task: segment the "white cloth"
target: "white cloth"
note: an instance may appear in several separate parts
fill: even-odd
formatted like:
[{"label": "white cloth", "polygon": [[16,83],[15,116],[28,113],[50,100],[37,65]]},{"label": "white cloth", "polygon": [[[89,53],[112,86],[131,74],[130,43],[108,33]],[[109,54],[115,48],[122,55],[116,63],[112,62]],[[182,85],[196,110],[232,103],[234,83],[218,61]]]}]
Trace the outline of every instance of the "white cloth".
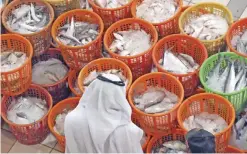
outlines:
[{"label": "white cloth", "polygon": [[[131,121],[131,109],[126,98],[126,88],[107,82],[97,79],[92,82],[85,92],[81,98],[79,103],[77,107],[66,116],[65,123],[66,152],[67,153],[143,153],[140,142],[143,135],[143,131],[133,123]],[[104,76],[111,80],[116,81],[121,81],[117,76],[110,74]]]}]

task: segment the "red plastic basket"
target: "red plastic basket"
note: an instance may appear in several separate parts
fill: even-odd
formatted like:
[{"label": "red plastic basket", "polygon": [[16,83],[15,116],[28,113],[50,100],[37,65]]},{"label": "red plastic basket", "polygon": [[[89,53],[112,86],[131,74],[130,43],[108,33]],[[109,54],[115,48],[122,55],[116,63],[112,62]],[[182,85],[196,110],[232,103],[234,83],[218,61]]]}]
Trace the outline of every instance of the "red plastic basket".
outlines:
[{"label": "red plastic basket", "polygon": [[245,153],[245,152],[241,150],[231,146],[229,146],[226,148],[226,152],[224,153]]},{"label": "red plastic basket", "polygon": [[[70,73],[67,73],[67,74],[64,78],[57,82],[53,84],[51,84],[39,85],[41,86],[48,90],[48,91],[52,96],[53,100],[53,104],[55,104],[60,101],[68,97],[69,95],[69,90],[67,84],[68,74]],[[59,60],[63,62],[65,66],[67,66],[64,61],[62,56],[60,50],[55,48],[51,48],[43,54],[38,57],[33,57],[32,60],[32,65],[34,65],[39,62],[42,61],[46,61],[51,58],[54,58]]]},{"label": "red plastic basket", "polygon": [[231,129],[234,123],[235,119],[235,111],[231,103],[226,99],[221,96],[214,94],[206,93],[203,93],[192,96],[184,101],[179,108],[177,114],[178,122],[181,128],[187,132],[186,128],[184,127],[183,122],[185,119],[192,115],[198,114],[202,112],[207,112],[211,114],[217,114],[227,121],[228,127],[223,130],[222,132],[215,134],[216,146],[216,152],[225,152],[227,145],[228,147],[228,143],[231,133]]},{"label": "red plastic basket", "polygon": [[[2,22],[7,31],[7,32],[12,33],[18,34],[23,36],[28,39],[31,43],[33,47],[35,57],[36,56],[38,56],[43,53],[50,48],[51,38],[52,40],[51,33],[50,34],[51,30],[52,23],[54,19],[54,12],[52,6],[48,3],[42,0],[24,0],[26,1],[20,0],[15,0],[13,1],[7,5],[3,12],[2,17]],[[21,34],[14,31],[9,28],[7,24],[7,20],[11,14],[12,11],[20,7],[22,5],[20,4],[25,4],[30,5],[30,3],[35,3],[33,4],[45,6],[47,12],[49,12],[49,22],[41,31],[30,34]]]},{"label": "red plastic basket", "polygon": [[60,102],[53,107],[50,112],[48,118],[48,122],[49,128],[52,133],[56,138],[59,144],[62,149],[63,153],[65,150],[65,136],[63,136],[59,134],[56,132],[55,131],[53,127],[55,126],[55,120],[58,114],[62,113],[64,109],[67,109],[72,110],[78,105],[80,98],[81,97],[75,97],[71,98],[65,99]]},{"label": "red plastic basket", "polygon": [[[77,84],[76,81],[78,77],[80,72],[75,70],[70,70],[68,79],[68,83],[69,87],[72,92],[74,96],[79,97],[83,96],[82,95],[82,92],[79,88],[78,82]],[[78,90],[77,90],[74,88],[75,86],[76,83],[78,87]]]},{"label": "red plastic basket", "polygon": [[[52,36],[54,40],[58,45],[58,48],[60,48],[64,59],[68,66],[72,69],[79,70],[85,66],[85,65],[91,61],[99,58],[102,57],[102,43],[103,31],[104,27],[103,22],[99,15],[91,11],[79,9],[74,10],[70,11],[64,13],[57,18],[53,24],[52,29]],[[96,39],[89,43],[83,46],[79,46],[75,47],[65,45],[58,41],[57,38],[58,29],[67,23],[67,20],[73,18],[71,17],[75,17],[75,21],[80,21],[92,23],[100,25],[99,26],[99,33]]]},{"label": "red plastic basket", "polygon": [[95,70],[98,72],[106,71],[112,69],[114,69],[121,70],[123,75],[125,76],[128,81],[128,84],[126,88],[126,95],[131,85],[132,81],[132,74],[129,67],[126,64],[119,60],[111,58],[101,58],[96,60],[95,60],[89,63],[81,70],[79,75],[78,78],[78,84],[81,91],[84,92],[85,90],[83,83],[83,82],[85,79],[90,73],[91,72]]},{"label": "red plastic basket", "polygon": [[153,136],[149,143],[148,144],[147,149],[147,153],[152,153],[153,148],[159,148],[164,142],[173,141],[177,140],[182,142],[185,143],[185,132],[183,130],[179,129],[173,129],[168,132]]},{"label": "red plastic basket", "polygon": [[201,66],[203,62],[207,59],[208,56],[207,51],[204,45],[197,39],[190,36],[185,35],[181,34],[175,34],[163,38],[156,44],[153,50],[153,60],[155,65],[160,72],[165,72],[174,76],[181,82],[184,88],[185,94],[186,97],[192,95],[195,91],[196,90],[198,85],[199,85],[199,77],[198,72],[199,74],[199,68],[193,72],[192,73],[182,74],[171,73],[167,71],[159,64],[159,60],[163,58],[164,54],[164,49],[167,49],[173,47],[172,51],[176,52],[177,53],[182,53],[187,54],[193,57],[196,62]]},{"label": "red plastic basket", "polygon": [[5,34],[1,35],[1,44],[0,49],[1,47],[1,54],[3,51],[3,49],[13,49],[22,52],[26,53],[27,57],[27,59],[23,65],[13,70],[6,72],[1,72],[1,94],[14,96],[12,95],[18,95],[22,93],[27,90],[31,83],[31,76],[32,78],[31,69],[31,59],[33,55],[33,49],[31,43],[25,38],[19,35],[13,34]]},{"label": "red plastic basket", "polygon": [[244,19],[241,19],[233,24],[231,26],[227,33],[226,37],[226,41],[228,46],[230,49],[230,51],[234,52],[239,55],[244,57],[247,58],[247,54],[244,54],[239,52],[235,49],[233,47],[231,44],[231,39],[232,41],[233,36],[239,34],[241,32],[242,32],[247,29],[247,18],[242,18]]},{"label": "red plastic basket", "polygon": [[[152,51],[155,44],[158,40],[158,34],[154,26],[151,24],[143,20],[139,19],[138,19],[128,18],[130,19],[125,19],[117,22],[110,26],[107,30],[104,36],[104,45],[106,49],[112,58],[115,58],[120,60],[127,64],[131,70],[133,75],[133,80],[134,80],[143,75],[150,72],[152,68]],[[111,51],[109,48],[114,39],[114,37],[113,33],[118,31],[122,31],[129,30],[131,29],[134,30],[138,30],[142,29],[146,31],[147,33],[151,35],[151,39],[152,45],[148,50],[140,54],[133,56],[121,56]]]},{"label": "red plastic basket", "polygon": [[[131,116],[131,119],[133,123],[137,125],[137,126],[141,128],[140,123],[138,119],[138,115],[137,117],[136,114],[133,112]],[[145,154],[147,146],[151,138],[151,135],[146,134],[147,136],[146,135],[146,140],[144,144],[142,146],[143,151]]]},{"label": "red plastic basket", "polygon": [[[167,36],[171,34],[176,34],[180,32],[178,24],[178,21],[182,11],[183,1],[184,0],[174,0],[176,1],[178,5],[178,9],[176,13],[175,13],[173,17],[169,18],[169,19],[160,23],[151,23],[154,25],[158,32],[160,38]],[[136,14],[136,10],[137,6],[138,6],[145,0],[134,0],[134,1],[131,7],[131,12],[133,17],[137,18]]]},{"label": "red plastic basket", "polygon": [[[52,98],[48,91],[45,89],[37,85],[31,84],[28,90],[22,94],[17,96],[3,96],[3,98],[1,104],[1,115],[4,120],[9,126],[10,130],[17,140],[19,142],[26,145],[31,145],[40,143],[46,138],[49,133],[48,122],[48,114],[52,108]],[[46,102],[48,107],[48,111],[43,117],[43,118],[34,123],[22,125],[13,123],[7,119],[7,111],[10,104],[11,106],[11,101],[15,98],[20,96],[28,96],[40,98],[47,101]]]},{"label": "red plastic basket", "polygon": [[[177,126],[177,118],[176,120],[177,112],[178,108],[182,102],[184,97],[184,91],[181,83],[174,77],[170,75],[165,73],[158,72],[156,73],[150,73],[142,76],[135,81],[132,85],[129,91],[128,95],[128,99],[132,109],[136,114],[140,122],[140,124],[144,131],[149,134],[152,135],[156,134],[161,132],[162,133],[166,132]],[[169,91],[175,93],[178,97],[178,102],[175,107],[168,112],[163,113],[149,114],[146,113],[140,110],[134,105],[134,101],[133,99],[135,94],[141,94],[146,91],[148,87],[158,87],[165,88]]]},{"label": "red plastic basket", "polygon": [[89,3],[92,7],[93,11],[97,13],[102,19],[104,22],[104,24],[105,30],[111,26],[113,24],[118,21],[123,19],[132,17],[131,12],[131,8],[132,2],[135,0],[129,0],[129,3],[121,7],[117,8],[109,9],[111,8],[102,8],[98,6],[94,3],[94,0],[88,0]]}]

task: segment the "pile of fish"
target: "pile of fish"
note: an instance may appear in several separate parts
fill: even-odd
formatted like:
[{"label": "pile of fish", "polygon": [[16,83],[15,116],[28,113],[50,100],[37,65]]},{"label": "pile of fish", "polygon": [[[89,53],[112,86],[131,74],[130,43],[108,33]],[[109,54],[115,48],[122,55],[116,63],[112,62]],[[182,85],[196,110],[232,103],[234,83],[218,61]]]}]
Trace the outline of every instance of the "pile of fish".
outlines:
[{"label": "pile of fish", "polygon": [[[219,56],[215,66],[208,74],[208,76],[206,78],[206,83],[209,88],[219,92],[227,93],[231,93],[233,92],[238,91],[246,87],[247,83],[247,65],[244,61],[244,59],[238,60],[231,60],[231,59],[221,55],[220,53]],[[222,68],[221,65],[225,60],[226,64],[226,67]]]},{"label": "pile of fish", "polygon": [[185,25],[184,29],[185,33],[186,33],[191,36],[197,38],[201,40],[213,40],[218,38],[225,34],[226,34],[227,31],[229,26],[227,20],[220,16],[212,14],[204,14],[200,16],[193,18]]},{"label": "pile of fish", "polygon": [[188,153],[188,148],[187,150],[186,144],[178,140],[174,140],[176,141],[171,141],[165,142],[159,147],[158,148],[154,148],[152,149],[152,153]]},{"label": "pile of fish", "polygon": [[177,104],[178,100],[178,96],[175,94],[171,92],[170,92],[164,88],[154,87],[150,87],[141,95],[136,94],[134,97],[134,102],[136,107],[146,113],[148,113],[152,114],[157,113],[166,112],[170,110]]},{"label": "pile of fish", "polygon": [[10,106],[8,108],[7,115],[7,119],[11,121],[16,124],[29,124],[37,121],[41,119],[48,111],[48,109],[46,101],[39,98],[33,97],[19,97],[13,99]]},{"label": "pile of fish", "polygon": [[11,50],[6,50],[2,49],[1,54],[1,72],[7,72],[15,69],[23,65],[27,59],[28,58],[26,54],[27,53]]},{"label": "pile of fish", "polygon": [[120,55],[121,56],[132,56],[137,55],[148,50],[151,46],[151,38],[150,34],[148,34],[143,30],[131,30],[127,31],[121,31],[114,33],[113,34],[115,38],[115,39],[110,46],[110,50]]},{"label": "pile of fish", "polygon": [[237,116],[236,123],[234,124],[231,139],[230,141],[231,145],[232,145],[243,150],[247,150],[247,145],[246,147],[247,143],[247,108],[245,108],[245,110]]},{"label": "pile of fish", "polygon": [[121,80],[125,82],[125,85],[129,84],[128,83],[128,81],[126,77],[124,76],[122,71],[121,70],[111,69],[110,70],[99,72],[98,72],[95,70],[91,72],[90,73],[84,80],[83,83],[84,86],[89,86],[99,75],[104,74],[113,74],[118,76]]},{"label": "pile of fish", "polygon": [[68,68],[59,60],[54,58],[51,58],[46,61],[41,61],[35,64],[32,69],[32,81],[33,83],[42,85],[47,84],[53,84],[61,80],[66,76],[68,72]]},{"label": "pile of fish", "polygon": [[245,32],[240,33],[237,35],[233,36],[232,41],[231,39],[231,44],[233,47],[234,48],[239,52],[245,54],[247,54],[247,30],[243,31]]},{"label": "pile of fish", "polygon": [[73,110],[70,110],[64,109],[62,113],[58,114],[55,120],[55,125],[53,129],[54,129],[54,131],[63,136],[65,135],[64,132],[64,127],[65,119],[68,113],[72,111]]},{"label": "pile of fish", "polygon": [[148,21],[152,23],[160,23],[174,16],[178,9],[178,5],[176,1],[174,0],[144,0],[136,9],[136,16],[139,18],[141,18]]},{"label": "pile of fish", "polygon": [[129,0],[94,0],[95,4],[102,8],[117,8],[127,4],[131,1]]},{"label": "pile of fish", "polygon": [[184,126],[188,131],[194,129],[194,128],[198,128],[203,129],[213,134],[219,133],[220,132],[224,130],[228,125],[224,119],[218,115],[216,114],[210,114],[206,112],[202,112],[202,113],[194,115],[191,116],[186,119],[185,120],[183,123]]},{"label": "pile of fish", "polygon": [[78,21],[74,22],[74,16],[73,18],[72,16],[70,24],[69,22],[63,26],[59,28],[59,30],[57,38],[62,44],[70,46],[82,46],[87,44],[95,40],[99,33],[98,31],[99,29],[99,25],[86,22]]},{"label": "pile of fish", "polygon": [[49,22],[50,21],[49,12],[48,12],[46,7],[41,5],[36,5],[32,3],[30,5],[24,4],[20,5],[20,7],[13,10],[7,20],[7,24],[9,28],[16,32],[23,34],[30,34],[32,33],[41,31]]},{"label": "pile of fish", "polygon": [[199,66],[194,60],[191,56],[186,54],[173,52],[169,49],[167,50],[165,50],[164,57],[159,62],[159,64],[163,66],[164,69],[170,72],[180,74],[185,74],[190,72],[194,72],[195,70],[199,68]]}]

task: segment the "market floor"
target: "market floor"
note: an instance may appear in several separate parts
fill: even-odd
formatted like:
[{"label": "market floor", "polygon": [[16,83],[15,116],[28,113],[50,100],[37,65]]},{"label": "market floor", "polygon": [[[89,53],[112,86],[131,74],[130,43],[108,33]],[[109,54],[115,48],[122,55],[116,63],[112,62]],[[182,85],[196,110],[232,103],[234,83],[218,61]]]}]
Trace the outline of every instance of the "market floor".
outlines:
[{"label": "market floor", "polygon": [[[28,146],[20,144],[14,137],[8,129],[8,127],[4,123],[1,133],[1,153],[61,153],[60,150],[59,145],[58,145],[56,140],[55,139],[52,135],[49,135],[47,139],[41,144],[34,145]],[[212,1],[222,3],[222,4],[227,6],[232,12],[234,17],[234,20],[239,20],[237,19],[247,17],[247,0],[237,0],[239,1],[233,0],[184,0],[184,5],[192,5],[197,3],[200,2]]]}]

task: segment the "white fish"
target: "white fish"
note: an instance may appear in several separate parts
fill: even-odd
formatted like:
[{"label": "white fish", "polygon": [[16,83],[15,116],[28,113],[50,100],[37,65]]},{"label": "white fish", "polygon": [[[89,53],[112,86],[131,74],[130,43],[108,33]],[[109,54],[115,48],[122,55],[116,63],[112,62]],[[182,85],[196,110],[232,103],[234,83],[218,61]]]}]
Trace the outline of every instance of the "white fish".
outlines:
[{"label": "white fish", "polygon": [[65,119],[68,113],[72,111],[73,110],[67,110],[65,109],[62,113],[58,114],[55,120],[55,124],[53,128],[55,132],[56,132],[61,135],[64,136],[64,125]]},{"label": "white fish", "polygon": [[13,10],[7,20],[7,24],[9,28],[16,32],[23,34],[30,34],[32,33],[41,31],[49,22],[49,15],[48,8],[46,8],[43,6],[34,4],[34,3],[29,4],[31,5],[24,4],[20,5],[20,7]]},{"label": "white fish", "polygon": [[127,4],[129,1],[130,0],[94,0],[95,4],[102,8],[117,8]]},{"label": "white fish", "polygon": [[42,85],[47,84],[52,84],[57,82],[62,79],[66,76],[68,72],[68,68],[59,60],[54,58],[51,58],[46,61],[41,61],[35,64],[32,69],[32,81],[33,83]]},{"label": "white fish", "polygon": [[141,53],[146,51],[147,50],[151,47],[151,38],[150,34],[148,34],[143,30],[131,30],[127,31],[121,31],[114,33],[114,35],[115,39],[110,46],[110,49],[114,52],[122,56],[133,56]]},{"label": "white fish", "polygon": [[186,144],[178,140],[172,140],[174,141],[169,141],[165,142],[161,145],[157,147],[158,146],[154,146],[152,150],[152,153],[186,153],[188,152],[188,148],[187,148]]},{"label": "white fish", "polygon": [[9,107],[7,113],[7,118],[14,123],[19,124],[29,124],[39,120],[48,112],[48,108],[46,104],[46,101],[39,98],[33,97],[20,97],[13,99],[10,106]]},{"label": "white fish", "polygon": [[190,21],[184,26],[184,30],[187,34],[192,36],[193,37],[198,38],[202,40],[213,40],[218,38],[225,34],[227,31],[229,26],[227,20],[220,16],[212,14],[204,14],[197,17],[190,19]]},{"label": "white fish", "polygon": [[27,57],[26,53],[17,51],[9,50],[10,51],[3,49],[2,48],[1,57],[1,72],[7,72],[17,68],[23,65],[27,59]]},{"label": "white fish", "polygon": [[174,53],[169,49],[165,51],[163,59],[160,64],[162,65],[164,69],[170,72],[181,74],[184,74],[195,71],[199,66],[194,60],[192,57],[186,54],[180,54]]},{"label": "white fish", "polygon": [[158,23],[163,22],[168,19],[174,16],[177,11],[178,7],[177,1],[173,0],[143,0],[140,5],[136,7],[136,15],[137,17],[148,21],[152,23]]},{"label": "white fish", "polygon": [[210,114],[206,112],[202,112],[202,113],[190,116],[191,117],[186,118],[184,122],[183,123],[184,126],[188,131],[195,128],[198,128],[206,130],[211,133],[214,134],[218,133],[225,129],[228,125],[224,119],[218,115],[216,114]]},{"label": "white fish", "polygon": [[87,22],[74,21],[74,17],[72,17],[71,20],[72,21],[68,24],[66,24],[59,28],[57,39],[63,44],[71,46],[81,46],[85,45],[94,40],[95,40],[98,35],[98,27],[100,27],[96,24],[87,23]]},{"label": "white fish", "polygon": [[231,44],[233,47],[234,48],[239,52],[245,54],[247,54],[247,29],[245,30],[244,31],[239,33],[239,34],[233,36],[231,42]]}]

